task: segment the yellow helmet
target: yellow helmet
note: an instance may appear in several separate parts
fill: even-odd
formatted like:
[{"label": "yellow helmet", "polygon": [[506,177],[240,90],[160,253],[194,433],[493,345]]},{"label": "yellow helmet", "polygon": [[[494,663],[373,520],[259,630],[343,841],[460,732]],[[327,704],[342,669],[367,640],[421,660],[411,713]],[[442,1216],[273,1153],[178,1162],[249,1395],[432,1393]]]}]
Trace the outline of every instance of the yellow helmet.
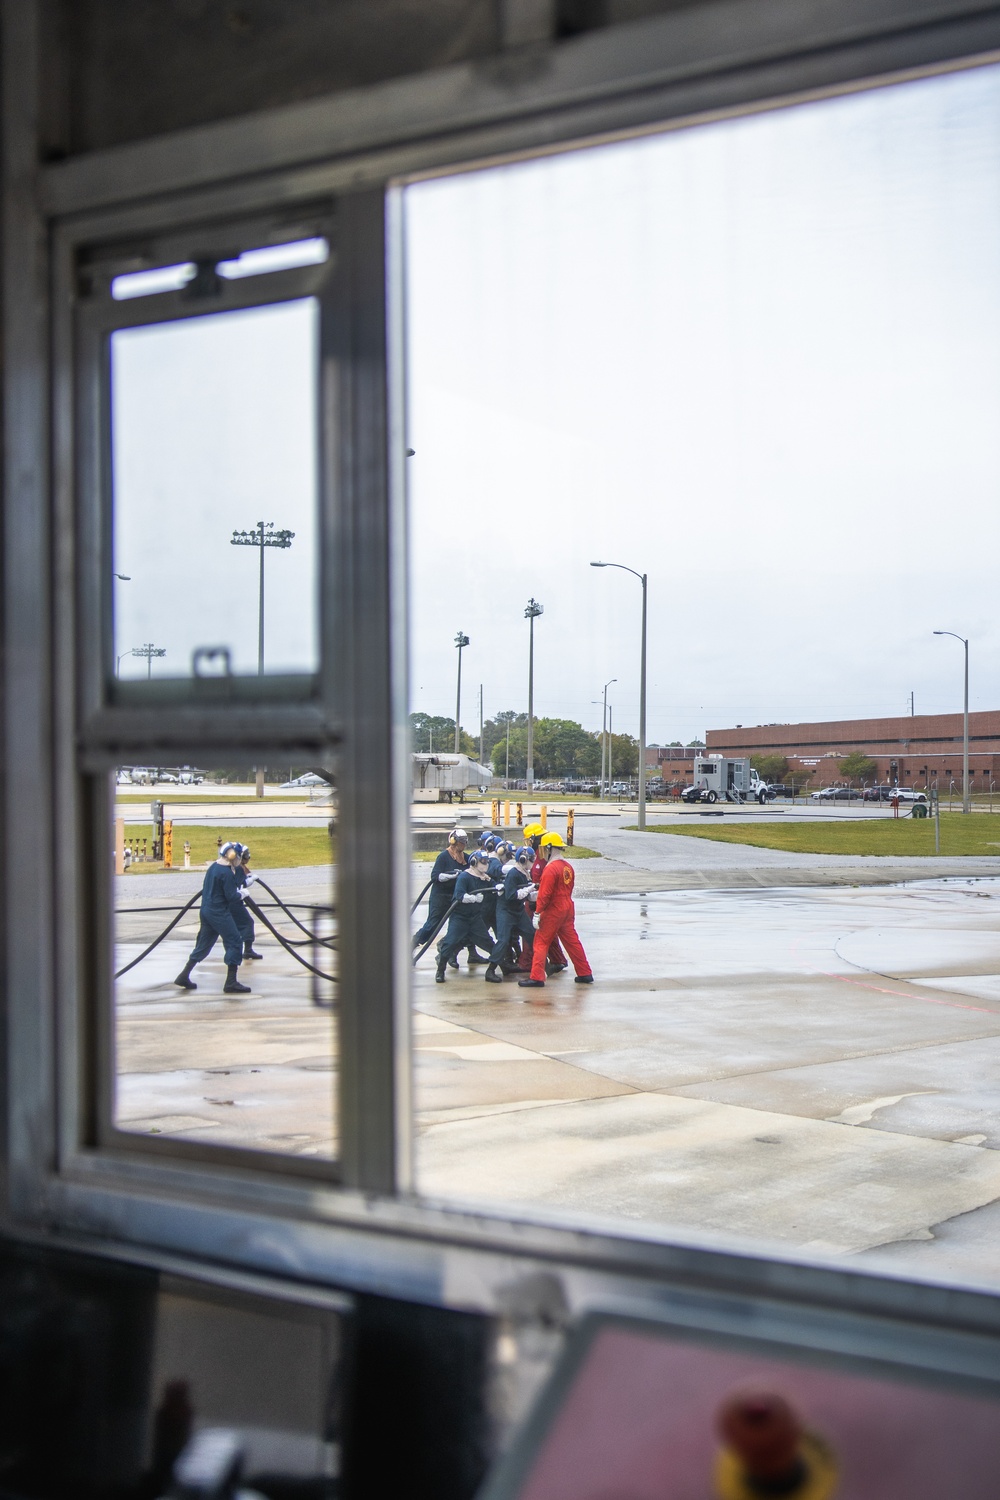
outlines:
[{"label": "yellow helmet", "polygon": [[544,832],[543,825],[539,822],[527,824],[522,830],[523,837],[527,839],[535,836],[540,835]]},{"label": "yellow helmet", "polygon": [[550,846],[560,848],[565,847],[564,841],[560,834],[556,832],[547,832],[543,834],[540,842],[542,847]]}]

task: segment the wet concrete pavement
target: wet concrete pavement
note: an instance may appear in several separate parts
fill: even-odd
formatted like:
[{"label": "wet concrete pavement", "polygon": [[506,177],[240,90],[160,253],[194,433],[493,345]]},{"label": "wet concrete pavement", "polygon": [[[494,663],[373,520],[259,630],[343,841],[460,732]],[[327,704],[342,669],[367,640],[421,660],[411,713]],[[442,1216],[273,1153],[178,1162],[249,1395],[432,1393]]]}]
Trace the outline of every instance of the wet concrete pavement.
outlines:
[{"label": "wet concrete pavement", "polygon": [[[926,1277],[1000,1285],[1000,880],[971,877],[970,863],[957,862],[964,878],[903,885],[833,883],[825,859],[791,856],[812,882],[794,886],[783,869],[757,866],[763,851],[626,832],[607,823],[578,836],[605,857],[578,862],[578,925],[598,978],[588,989],[562,974],[538,992],[484,984],[480,970],[454,972],[438,987],[429,958],[416,970],[414,990],[419,1189],[430,1198],[588,1215],[889,1263]],[[247,969],[254,994],[240,1001],[223,999],[221,956],[201,966],[197,993],[184,996],[171,982],[193,942],[195,923],[189,920],[118,986],[118,1116],[126,1128],[315,1156],[335,1154],[336,1020],[312,1004],[310,978],[265,934],[258,944],[267,958]],[[200,873],[122,878],[120,907],[176,902],[199,887]],[[327,870],[276,871],[268,880],[290,900],[322,902],[330,885]],[[139,913],[121,918],[119,963],[135,955],[165,919]],[[754,864],[701,865],[702,887],[672,861],[678,845],[688,860],[749,855]],[[881,860],[864,865],[879,880],[893,877]]]},{"label": "wet concrete pavement", "polygon": [[1000,1197],[1000,1085],[1000,885],[960,882],[908,887],[690,891],[579,899],[578,924],[598,979],[589,989],[558,975],[541,992],[486,986],[476,970],[435,986],[430,968],[417,974],[420,1187],[430,1195],[606,1215],[806,1248],[814,1253],[891,1256],[891,1247],[918,1241],[911,1269],[989,1283],[1000,1281],[1000,1255],[973,1221]]}]

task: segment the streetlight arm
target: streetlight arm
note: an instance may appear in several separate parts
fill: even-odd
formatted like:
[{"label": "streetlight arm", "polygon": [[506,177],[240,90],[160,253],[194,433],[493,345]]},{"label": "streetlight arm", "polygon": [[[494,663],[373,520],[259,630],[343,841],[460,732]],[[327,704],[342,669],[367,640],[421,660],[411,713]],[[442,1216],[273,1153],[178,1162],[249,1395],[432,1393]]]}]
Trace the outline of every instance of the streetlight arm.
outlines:
[{"label": "streetlight arm", "polygon": [[645,580],[646,576],[631,568],[626,565],[598,561],[594,561],[589,564],[593,567],[608,568],[617,568],[630,573],[641,581]]}]

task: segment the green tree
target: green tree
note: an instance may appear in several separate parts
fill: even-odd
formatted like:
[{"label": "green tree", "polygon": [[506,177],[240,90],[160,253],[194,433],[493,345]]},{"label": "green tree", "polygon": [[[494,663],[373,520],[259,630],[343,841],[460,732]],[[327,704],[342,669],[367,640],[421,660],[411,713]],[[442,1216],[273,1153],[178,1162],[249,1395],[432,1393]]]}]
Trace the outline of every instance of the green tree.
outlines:
[{"label": "green tree", "polygon": [[626,779],[638,776],[639,756],[638,739],[626,734],[611,734],[611,771],[613,780]]},{"label": "green tree", "polygon": [[[509,722],[512,734],[516,726],[527,726],[527,714],[506,709],[485,722],[483,728],[484,759],[486,764],[492,763],[496,774],[503,775],[506,758],[507,727]],[[515,774],[512,769],[511,776]]]},{"label": "green tree", "polygon": [[785,782],[789,767],[788,759],[776,752],[751,755],[751,766],[757,770],[759,776],[766,782],[781,784]]},{"label": "green tree", "polygon": [[785,782],[797,788],[801,788],[813,778],[815,768],[800,766],[790,766],[785,776]]},{"label": "green tree", "polygon": [[841,760],[839,766],[839,772],[840,776],[851,781],[874,782],[877,772],[877,762],[860,751],[852,751]]},{"label": "green tree", "polygon": [[[421,712],[410,714],[411,747],[414,752],[454,753],[454,743],[455,723],[453,719],[440,716],[431,716]],[[460,752],[478,758],[478,738],[474,739],[463,728],[460,732]]]},{"label": "green tree", "polygon": [[691,741],[685,743],[688,748],[699,748],[703,749],[706,748],[705,739],[694,739]]}]

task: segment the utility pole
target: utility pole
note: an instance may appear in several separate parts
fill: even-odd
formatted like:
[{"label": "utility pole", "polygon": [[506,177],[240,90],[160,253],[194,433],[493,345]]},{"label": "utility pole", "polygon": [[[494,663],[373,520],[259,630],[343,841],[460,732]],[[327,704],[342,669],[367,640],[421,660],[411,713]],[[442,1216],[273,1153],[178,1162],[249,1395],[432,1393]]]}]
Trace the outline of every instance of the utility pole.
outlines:
[{"label": "utility pole", "polygon": [[914,704],[914,693],[911,689],[910,699],[911,697],[911,717],[913,717],[915,713]]},{"label": "utility pole", "polygon": [[611,775],[606,775],[606,769],[608,762],[608,720],[607,687],[618,681],[617,679],[612,679],[604,685],[603,694],[602,750],[601,787],[601,797],[606,798]]},{"label": "utility pole", "polygon": [[151,643],[147,643],[140,647],[132,648],[130,654],[134,657],[147,659],[147,680],[151,680],[151,662],[154,657],[161,658],[165,656],[166,648],[158,648]]},{"label": "utility pole", "polygon": [[531,597],[524,612],[525,618],[529,619],[529,671],[526,784],[529,791],[534,788],[533,746],[534,717],[533,712],[533,635],[535,619],[543,614],[543,606]]},{"label": "utility pole", "polygon": [[[266,523],[260,520],[252,531],[234,530],[230,543],[235,546],[249,546],[259,548],[258,661],[258,676],[262,677],[264,673],[264,585],[265,581],[264,566],[265,548],[277,548],[283,550],[290,548],[295,533],[286,529],[277,530],[273,522]],[[264,767],[256,767],[256,796],[262,799],[264,787]]]},{"label": "utility pole", "polygon": [[469,637],[460,631],[456,635],[454,643],[458,651],[458,661],[454,748],[454,754],[460,753],[461,686],[462,656],[463,649],[470,644]]},{"label": "utility pole", "polygon": [[480,684],[479,695],[479,719],[480,723],[479,742],[479,764],[484,764],[484,726],[483,703],[483,684]]},{"label": "utility pole", "polygon": [[647,575],[621,564],[593,561],[590,566],[599,568],[610,567],[629,572],[640,580],[642,591],[641,626],[640,679],[638,802],[638,828],[643,831],[646,826],[645,795],[646,767],[645,763],[646,745],[646,675],[647,641]]},{"label": "utility pole", "polygon": [[969,641],[954,632],[946,631],[933,631],[936,636],[948,635],[962,642],[964,649],[964,697],[963,720],[963,784],[962,811],[966,814],[971,812],[969,769]]}]

